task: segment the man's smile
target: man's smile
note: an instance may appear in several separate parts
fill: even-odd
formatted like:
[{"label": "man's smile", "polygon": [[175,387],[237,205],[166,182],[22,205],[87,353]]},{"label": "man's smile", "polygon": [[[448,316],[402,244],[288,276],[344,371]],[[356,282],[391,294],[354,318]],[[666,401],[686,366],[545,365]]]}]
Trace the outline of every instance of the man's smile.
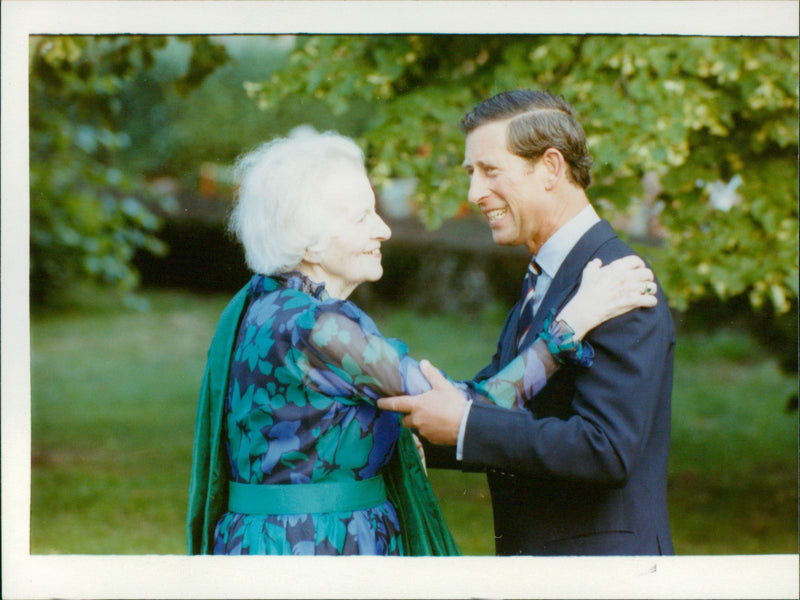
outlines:
[{"label": "man's smile", "polygon": [[504,208],[502,209],[496,209],[485,212],[485,216],[490,224],[500,219],[507,214],[508,210]]}]

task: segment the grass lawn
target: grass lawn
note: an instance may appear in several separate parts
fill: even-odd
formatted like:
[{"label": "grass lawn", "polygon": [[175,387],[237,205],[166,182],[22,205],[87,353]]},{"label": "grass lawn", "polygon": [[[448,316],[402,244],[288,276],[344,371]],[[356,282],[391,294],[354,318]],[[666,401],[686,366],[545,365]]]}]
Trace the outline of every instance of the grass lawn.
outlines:
[{"label": "grass lawn", "polygon": [[[91,312],[33,315],[31,324],[32,420],[31,544],[32,554],[185,554],[185,511],[189,482],[196,398],[210,337],[227,298],[158,291],[145,294],[151,305],[149,312],[128,312],[100,300]],[[782,412],[787,395],[798,388],[796,380],[783,374],[740,333],[723,329],[712,335],[682,333],[679,337],[673,405],[673,442],[670,471],[670,510],[676,551],[680,554],[798,553],[798,480],[797,413]],[[384,334],[403,338],[416,358],[427,358],[456,378],[468,378],[487,361],[494,347],[503,316],[494,310],[466,321],[460,316],[428,317],[398,309],[372,312]],[[430,476],[448,521],[464,554],[493,555],[491,503],[483,475],[431,470]]]}]

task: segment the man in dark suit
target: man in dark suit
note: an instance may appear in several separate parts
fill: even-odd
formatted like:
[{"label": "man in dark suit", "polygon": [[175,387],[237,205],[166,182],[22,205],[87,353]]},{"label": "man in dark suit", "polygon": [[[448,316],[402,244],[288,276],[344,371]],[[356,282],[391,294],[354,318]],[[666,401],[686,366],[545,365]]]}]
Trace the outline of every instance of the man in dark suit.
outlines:
[{"label": "man in dark suit", "polygon": [[[429,364],[422,367],[434,388],[422,396],[381,399],[380,407],[406,413],[403,422],[437,446],[427,445],[429,466],[457,466],[465,471],[486,471],[492,496],[497,555],[653,555],[673,553],[667,510],[666,488],[675,328],[659,285],[657,307],[636,310],[602,324],[585,337],[596,353],[591,368],[565,364],[536,397],[526,399],[525,410],[508,410],[481,403],[470,404]],[[466,139],[464,166],[470,177],[469,201],[477,205],[487,219],[496,244],[527,246],[533,256],[530,272],[537,274],[531,303],[518,302],[508,314],[493,361],[476,376],[476,381],[492,376],[512,360],[533,339],[524,339],[524,330],[539,331],[552,309],[559,310],[577,290],[584,265],[596,257],[604,263],[634,253],[594,211],[584,191],[590,184],[591,159],[585,147],[585,135],[566,101],[549,93],[519,90],[503,93],[481,103],[461,120]]]}]

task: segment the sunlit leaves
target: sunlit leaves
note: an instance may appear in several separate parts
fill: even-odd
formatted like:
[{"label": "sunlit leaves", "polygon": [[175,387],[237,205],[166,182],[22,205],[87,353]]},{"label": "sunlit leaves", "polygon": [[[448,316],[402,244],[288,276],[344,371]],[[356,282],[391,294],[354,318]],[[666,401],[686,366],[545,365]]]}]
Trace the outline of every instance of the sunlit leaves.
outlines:
[{"label": "sunlit leaves", "polygon": [[[458,211],[466,199],[466,178],[459,167],[464,147],[457,123],[466,110],[489,95],[515,87],[546,88],[567,97],[586,128],[588,145],[595,159],[595,184],[588,193],[599,205],[624,215],[642,195],[642,178],[651,173],[660,177],[664,244],[652,253],[671,302],[679,308],[708,293],[724,299],[746,291],[755,306],[770,304],[780,313],[797,297],[797,261],[798,43],[793,39],[765,38],[607,36],[488,36],[415,35],[411,36],[309,36],[301,39],[287,68],[276,72],[271,82],[249,84],[248,91],[263,106],[273,106],[298,94],[312,93],[339,112],[347,111],[353,98],[370,100],[375,114],[363,138],[377,183],[395,177],[417,179],[414,201],[423,219],[434,226]],[[741,203],[728,212],[712,208],[705,183],[728,183],[736,174],[742,178]]]}]

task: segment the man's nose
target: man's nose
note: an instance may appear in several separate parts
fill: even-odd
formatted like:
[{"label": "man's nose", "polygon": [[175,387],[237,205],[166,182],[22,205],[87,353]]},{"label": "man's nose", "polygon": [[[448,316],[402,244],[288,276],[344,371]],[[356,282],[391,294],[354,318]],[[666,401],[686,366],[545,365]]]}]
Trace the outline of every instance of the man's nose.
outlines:
[{"label": "man's nose", "polygon": [[485,199],[488,194],[488,187],[485,182],[486,181],[477,174],[473,174],[470,180],[470,184],[468,194],[468,200],[470,203],[478,205]]}]

